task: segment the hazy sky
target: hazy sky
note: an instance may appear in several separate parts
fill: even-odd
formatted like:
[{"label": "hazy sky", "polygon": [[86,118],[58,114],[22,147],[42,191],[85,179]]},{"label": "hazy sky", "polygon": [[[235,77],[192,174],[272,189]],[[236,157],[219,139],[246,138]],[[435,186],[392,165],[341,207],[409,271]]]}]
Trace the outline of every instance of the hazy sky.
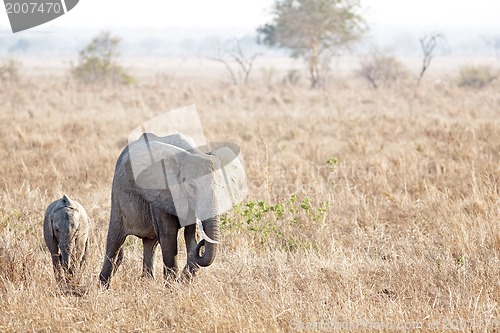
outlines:
[{"label": "hazy sky", "polygon": [[[257,26],[265,22],[273,0],[185,0],[181,1],[163,0],[139,0],[135,1],[115,0],[81,0],[77,6],[67,14],[48,24],[53,27],[84,27],[108,29],[120,27],[190,27],[213,28],[240,28],[252,30]],[[386,25],[424,26],[430,29],[444,27],[455,27],[464,29],[485,27],[490,29],[495,27],[500,34],[500,0],[393,0],[361,0],[366,17],[374,28]],[[9,23],[5,13],[0,18],[0,25],[5,26]]]}]

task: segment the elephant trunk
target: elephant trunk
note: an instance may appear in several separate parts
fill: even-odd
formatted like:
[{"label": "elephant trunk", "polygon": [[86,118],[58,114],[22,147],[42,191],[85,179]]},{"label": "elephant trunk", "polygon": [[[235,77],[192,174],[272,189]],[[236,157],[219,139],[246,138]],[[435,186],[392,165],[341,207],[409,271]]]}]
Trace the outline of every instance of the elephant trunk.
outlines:
[{"label": "elephant trunk", "polygon": [[61,244],[60,248],[61,252],[61,264],[64,270],[69,273],[71,274],[72,273],[71,264],[71,246],[68,244]]},{"label": "elephant trunk", "polygon": [[[203,238],[198,244],[196,248],[195,255],[195,263],[201,267],[206,267],[212,264],[216,256],[218,248],[218,244],[206,242]],[[220,239],[220,223],[218,218],[211,218],[206,220],[202,221],[203,229],[208,237],[213,240],[218,242]],[[204,247],[204,253],[200,254],[201,247],[205,246]]]}]

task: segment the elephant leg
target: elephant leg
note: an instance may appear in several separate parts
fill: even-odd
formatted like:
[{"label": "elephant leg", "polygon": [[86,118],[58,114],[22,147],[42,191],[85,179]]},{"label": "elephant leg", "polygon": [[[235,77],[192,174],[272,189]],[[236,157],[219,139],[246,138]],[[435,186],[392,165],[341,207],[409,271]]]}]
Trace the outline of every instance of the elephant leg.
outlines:
[{"label": "elephant leg", "polygon": [[120,248],[119,252],[118,252],[114,266],[113,272],[115,272],[118,267],[119,267],[123,260],[124,256],[124,252],[123,248]]},{"label": "elephant leg", "polygon": [[184,236],[186,245],[187,259],[186,265],[183,270],[183,278],[189,282],[199,269],[199,267],[195,261],[195,255],[197,243],[196,236],[196,224],[192,224],[184,227]]},{"label": "elephant leg", "polygon": [[123,256],[123,251],[122,246],[125,241],[127,235],[124,234],[115,228],[116,223],[110,223],[110,227],[108,232],[106,248],[106,253],[103,266],[99,276],[102,286],[108,288],[110,283],[111,277],[121,263]]},{"label": "elephant leg", "polygon": [[82,269],[86,268],[87,253],[88,249],[88,239],[85,243],[83,251],[83,254],[80,260],[79,265],[80,270],[84,270]]},{"label": "elephant leg", "polygon": [[162,251],[162,255],[164,266],[164,277],[166,281],[175,280],[178,270],[177,261],[178,248],[177,241],[177,230],[173,230],[168,232],[160,237],[160,244]]},{"label": "elephant leg", "polygon": [[166,281],[175,280],[178,271],[177,262],[178,246],[177,242],[178,226],[178,222],[177,218],[169,214],[159,212],[155,216],[154,220],[156,223],[158,238],[162,252],[162,257],[164,265],[164,277]]},{"label": "elephant leg", "polygon": [[143,238],[143,270],[142,275],[143,277],[147,277],[154,278],[154,255],[156,248],[158,244],[158,240],[156,239]]},{"label": "elephant leg", "polygon": [[89,246],[89,242],[88,239],[85,243],[83,254],[81,261],[81,263],[85,263],[87,258],[88,250]]},{"label": "elephant leg", "polygon": [[59,284],[63,283],[65,279],[64,276],[61,265],[60,260],[60,256],[57,254],[52,254],[53,271],[54,271],[56,282]]}]

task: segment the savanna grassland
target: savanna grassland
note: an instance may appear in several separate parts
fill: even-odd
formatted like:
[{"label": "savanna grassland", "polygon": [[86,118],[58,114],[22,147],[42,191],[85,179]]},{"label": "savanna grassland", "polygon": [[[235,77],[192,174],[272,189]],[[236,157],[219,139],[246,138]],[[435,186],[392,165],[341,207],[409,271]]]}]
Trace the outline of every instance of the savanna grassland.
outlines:
[{"label": "savanna grassland", "polygon": [[[247,86],[232,86],[219,78],[182,78],[166,75],[150,76],[131,86],[82,86],[61,75],[30,76],[27,72],[18,83],[1,83],[0,99],[0,332],[48,331],[201,332],[256,332],[333,330],[351,323],[351,331],[386,331],[390,322],[402,330],[445,331],[447,327],[474,332],[500,331],[500,95],[498,82],[480,89],[458,87],[452,75],[436,81],[426,79],[418,89],[410,82],[374,90],[367,83],[351,77],[339,78],[319,90],[256,78]],[[156,281],[141,279],[142,243],[132,236],[125,243],[125,260],[116,273],[110,290],[101,290],[97,282],[103,259],[110,206],[110,193],[115,161],[127,142],[128,133],[142,123],[169,110],[196,103],[208,141],[228,141],[240,144],[245,161],[249,193],[244,202],[222,218],[223,238],[221,249],[213,265],[202,270],[192,283],[175,282],[164,287],[160,256],[156,257]],[[62,290],[55,284],[51,263],[42,235],[43,215],[48,204],[66,193],[83,204],[93,222],[87,264],[73,292]],[[179,257],[181,268],[185,262],[185,250],[181,243]]]}]

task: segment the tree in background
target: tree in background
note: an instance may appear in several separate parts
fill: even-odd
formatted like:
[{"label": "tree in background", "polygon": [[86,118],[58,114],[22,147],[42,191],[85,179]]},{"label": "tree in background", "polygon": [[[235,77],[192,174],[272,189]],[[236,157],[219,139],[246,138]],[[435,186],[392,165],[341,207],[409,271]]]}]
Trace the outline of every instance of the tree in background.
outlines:
[{"label": "tree in background", "polygon": [[311,86],[316,87],[321,81],[322,70],[326,68],[331,60],[332,56],[341,50],[347,48],[361,37],[367,28],[364,20],[358,12],[360,7],[359,0],[275,0],[273,11],[274,16],[273,21],[258,28],[258,42],[265,45],[291,49],[293,58],[302,58],[307,62]]},{"label": "tree in background", "polygon": [[432,58],[434,57],[435,53],[436,46],[438,46],[441,41],[445,41],[445,37],[439,33],[435,33],[431,34],[428,34],[419,39],[423,55],[421,71],[420,72],[417,83],[418,87],[425,73],[430,66]]},{"label": "tree in background", "polygon": [[113,36],[108,32],[103,32],[92,39],[90,43],[83,49],[79,53],[79,62],[77,66],[71,69],[73,76],[78,80],[82,82],[91,84],[100,82],[129,84],[134,82],[134,79],[118,64],[119,48],[121,37]]},{"label": "tree in background", "polygon": [[209,59],[222,63],[225,67],[230,77],[231,81],[234,85],[247,85],[249,77],[253,67],[254,62],[261,53],[256,53],[249,55],[244,52],[241,45],[241,39],[233,39],[226,40],[226,41],[220,45],[219,45],[216,56],[209,57]]}]

